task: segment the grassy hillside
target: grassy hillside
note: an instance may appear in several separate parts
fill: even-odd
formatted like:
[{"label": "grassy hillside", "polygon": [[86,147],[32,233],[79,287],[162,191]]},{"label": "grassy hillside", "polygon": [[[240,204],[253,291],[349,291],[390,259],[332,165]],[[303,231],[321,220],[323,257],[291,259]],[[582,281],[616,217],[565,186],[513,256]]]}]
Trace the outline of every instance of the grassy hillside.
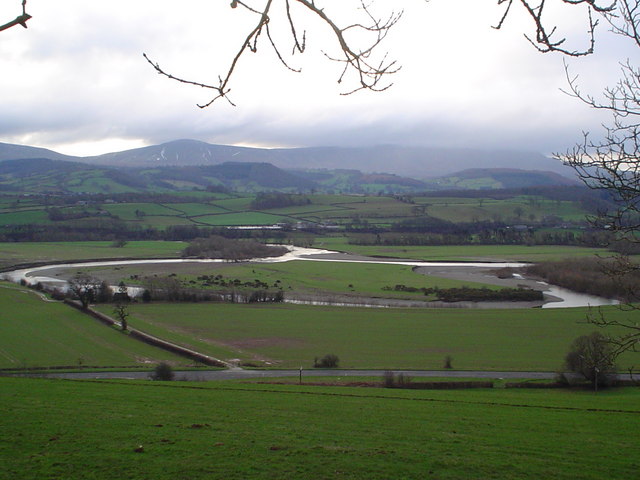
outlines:
[{"label": "grassy hillside", "polygon": [[38,380],[0,378],[0,410],[10,413],[0,420],[3,432],[0,442],[0,476],[17,480],[50,478],[119,479],[125,478],[242,480],[261,479],[410,479],[425,478],[456,479],[631,479],[637,474],[637,445],[640,440],[637,425],[639,390],[617,390],[595,395],[590,392],[483,390],[477,391],[411,391],[240,384],[236,383],[190,384],[125,382],[121,383]]},{"label": "grassy hillside", "polygon": [[5,283],[0,282],[0,304],[4,306],[0,326],[0,368],[7,369],[59,366],[112,366],[123,367],[152,365],[160,361],[170,361],[179,364],[188,364],[182,358],[134,340],[119,331],[105,326],[94,319],[58,302],[46,302],[34,292]]}]

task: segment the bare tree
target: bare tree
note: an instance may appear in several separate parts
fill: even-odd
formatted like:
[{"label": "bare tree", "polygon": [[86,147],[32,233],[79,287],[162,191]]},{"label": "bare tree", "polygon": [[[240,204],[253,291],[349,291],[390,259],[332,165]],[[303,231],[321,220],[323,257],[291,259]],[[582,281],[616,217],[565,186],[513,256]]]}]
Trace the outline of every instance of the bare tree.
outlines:
[{"label": "bare tree", "polygon": [[86,274],[77,274],[68,281],[69,285],[69,291],[82,303],[82,308],[86,310],[91,302],[95,301],[101,287],[101,281],[93,276]]},{"label": "bare tree", "polygon": [[617,355],[606,337],[599,332],[594,332],[589,335],[580,336],[574,340],[565,358],[565,367],[570,371],[581,375],[592,384],[595,390],[600,386],[606,385],[614,376],[616,372],[615,360]]},{"label": "bare tree", "polygon": [[127,319],[130,314],[128,307],[128,303],[130,302],[130,298],[128,294],[128,289],[125,283],[121,281],[118,286],[117,292],[114,296],[115,303],[114,308],[114,313],[118,318],[120,320],[121,328],[125,332],[128,328],[128,324]]},{"label": "bare tree", "polygon": [[[627,59],[620,64],[620,78],[615,85],[605,88],[600,97],[581,91],[578,76],[571,75],[569,68],[565,66],[569,88],[567,92],[591,108],[607,112],[610,120],[603,125],[603,134],[595,139],[592,134],[585,132],[582,141],[565,153],[555,156],[572,167],[587,186],[600,191],[610,199],[610,208],[601,210],[589,219],[595,226],[611,231],[619,247],[624,246],[604,268],[604,273],[616,280],[624,293],[622,309],[628,312],[627,319],[610,319],[600,311],[589,316],[590,322],[601,327],[621,327],[623,333],[608,339],[615,347],[616,355],[628,350],[640,352],[640,327],[637,320],[639,308],[634,302],[638,300],[640,293],[637,279],[640,272],[640,265],[627,255],[640,252],[640,113],[640,69]],[[613,32],[629,40],[640,49],[640,0],[617,0],[615,10],[607,10],[603,14]]]},{"label": "bare tree", "polygon": [[[382,91],[392,86],[391,76],[402,68],[381,49],[383,41],[400,20],[404,12],[391,10],[382,15],[376,14],[373,8],[374,0],[360,0],[357,9],[350,5],[335,7],[336,2],[317,0],[230,0],[230,8],[239,13],[243,13],[253,18],[249,28],[241,34],[232,60],[215,82],[197,81],[174,75],[144,53],[144,57],[157,73],[178,82],[207,89],[213,92],[211,98],[198,106],[205,109],[221,97],[234,104],[230,98],[231,82],[239,62],[248,53],[255,53],[266,43],[284,67],[294,72],[301,71],[293,62],[293,55],[305,53],[307,46],[307,32],[300,27],[303,19],[316,19],[327,29],[333,40],[333,46],[321,51],[326,58],[342,65],[337,81],[341,85],[344,81],[349,84],[342,94],[348,95],[361,90]],[[556,52],[571,56],[587,55],[593,52],[595,43],[595,33],[600,17],[614,18],[616,10],[616,0],[496,0],[498,6],[503,6],[504,10],[495,28],[501,29],[517,4],[533,22],[533,34],[524,35],[540,52]],[[584,9],[586,16],[587,43],[583,48],[572,49],[565,45],[566,39],[547,16],[547,5],[552,3]],[[19,24],[26,27],[26,23],[31,17],[26,11],[26,0],[22,0],[22,15],[0,27],[0,31]],[[358,18],[354,21],[340,22],[337,18],[338,8]],[[283,45],[278,34],[287,33],[289,37],[290,45]],[[619,33],[630,33],[622,27]],[[635,11],[628,9],[629,15],[634,15]]]},{"label": "bare tree", "polygon": [[[206,83],[185,79],[169,73],[152,60],[144,52],[144,57],[158,73],[173,80],[213,91],[213,97],[205,103],[197,105],[201,108],[206,108],[222,97],[233,104],[229,97],[231,79],[241,58],[248,52],[258,52],[260,41],[267,42],[283,66],[294,72],[300,71],[283,52],[283,46],[277,43],[273,30],[279,28],[290,30],[291,55],[304,53],[306,49],[306,31],[299,31],[299,16],[310,15],[319,19],[331,32],[337,48],[338,54],[322,51],[328,59],[342,64],[342,70],[337,80],[341,84],[349,73],[354,73],[357,79],[355,85],[347,89],[343,94],[347,95],[362,90],[383,91],[393,85],[385,79],[400,69],[394,60],[388,59],[386,54],[378,55],[379,47],[392,27],[396,25],[403,13],[392,11],[385,17],[379,17],[374,14],[370,5],[361,0],[360,6],[362,21],[341,26],[320,6],[313,0],[268,0],[260,2],[255,0],[232,0],[230,5],[231,9],[238,9],[255,17],[254,25],[244,36],[225,74],[221,75],[215,83]],[[358,45],[356,39],[367,37],[362,45]],[[285,19],[279,25],[276,19]]]},{"label": "bare tree", "polygon": [[[389,76],[399,71],[401,67],[385,53],[379,52],[381,44],[391,29],[399,22],[403,12],[390,11],[385,17],[374,14],[371,4],[376,0],[360,0],[360,21],[340,25],[333,14],[327,13],[319,0],[232,0],[229,6],[233,9],[238,9],[256,17],[253,27],[245,33],[226,72],[213,83],[186,79],[168,72],[144,53],[144,57],[159,74],[178,82],[211,90],[214,96],[208,101],[197,106],[207,108],[222,97],[234,105],[229,97],[231,80],[241,58],[248,52],[257,52],[262,38],[270,46],[283,66],[294,72],[300,72],[299,68],[292,66],[291,58],[295,53],[302,54],[306,49],[306,31],[299,29],[300,17],[305,15],[318,18],[332,34],[338,54],[333,54],[323,51],[326,58],[344,65],[337,82],[341,84],[349,73],[355,74],[355,84],[342,93],[348,95],[360,90],[383,91],[392,86]],[[533,22],[534,34],[524,36],[541,52],[557,52],[570,56],[582,56],[594,52],[596,28],[600,20],[595,16],[609,16],[615,11],[617,0],[517,0],[497,0],[497,4],[504,7],[504,11],[495,28],[502,28],[513,9],[514,4],[520,5]],[[585,9],[586,19],[587,45],[579,49],[571,49],[565,45],[567,39],[558,33],[558,28],[547,20],[545,7],[548,1]],[[279,45],[273,32],[278,29],[286,29],[290,31],[291,56],[283,55],[283,46]],[[280,24],[275,18],[285,19]],[[367,38],[359,44],[363,36]]]},{"label": "bare tree", "polygon": [[[519,4],[524,10],[534,24],[535,35],[525,34],[525,38],[539,51],[543,53],[556,52],[569,56],[583,56],[593,53],[595,45],[595,32],[600,20],[597,16],[611,17],[616,10],[617,0],[497,0],[499,6],[504,4],[505,8],[503,15],[495,28],[500,29],[505,23],[511,12],[514,4]],[[560,33],[558,28],[553,22],[549,23],[546,16],[548,10],[547,6],[552,3],[575,7],[584,7],[587,18],[587,30],[588,42],[586,47],[579,49],[571,48],[566,45],[567,38]]]},{"label": "bare tree", "polygon": [[128,309],[128,305],[123,303],[117,303],[114,307],[114,313],[118,318],[120,320],[121,328],[125,332],[128,328],[128,324],[127,319],[130,314]]},{"label": "bare tree", "polygon": [[0,31],[6,30],[10,28],[15,26],[20,25],[24,28],[27,28],[27,21],[33,17],[26,13],[26,6],[27,0],[22,0],[22,14],[18,15],[15,19],[8,22],[0,26]]}]

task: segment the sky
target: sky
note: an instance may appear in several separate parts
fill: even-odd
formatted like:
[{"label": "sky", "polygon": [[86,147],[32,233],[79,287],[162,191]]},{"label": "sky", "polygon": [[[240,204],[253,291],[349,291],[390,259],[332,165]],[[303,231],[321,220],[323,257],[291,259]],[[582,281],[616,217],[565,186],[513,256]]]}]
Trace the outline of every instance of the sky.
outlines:
[{"label": "sky", "polygon": [[[202,110],[195,105],[208,102],[212,94],[202,88],[184,85],[158,75],[142,56],[143,52],[172,74],[204,83],[213,83],[225,72],[255,19],[241,8],[231,9],[229,0],[116,0],[87,2],[83,0],[28,0],[27,11],[32,17],[26,30],[18,26],[0,33],[0,142],[40,146],[71,155],[95,155],[187,138],[213,143],[265,147],[406,145],[411,146],[529,150],[543,153],[562,152],[580,140],[583,131],[598,133],[606,114],[594,111],[560,90],[567,87],[564,61],[583,89],[596,95],[617,80],[619,62],[634,56],[633,46],[608,32],[605,24],[599,27],[596,54],[586,57],[565,59],[559,54],[539,54],[522,35],[534,33],[522,10],[514,10],[502,30],[493,29],[503,13],[496,0],[376,0],[372,10],[383,18],[401,7],[405,13],[378,50],[403,68],[392,76],[393,86],[383,92],[362,91],[348,96],[339,95],[355,83],[337,83],[342,67],[324,56],[336,52],[335,41],[327,27],[298,5],[292,12],[298,28],[306,31],[307,52],[287,58],[301,73],[293,73],[282,66],[264,36],[256,53],[249,52],[240,59],[231,83],[233,106],[223,99]],[[549,12],[569,45],[580,49],[588,42],[585,12],[574,6]],[[356,0],[316,0],[341,25],[363,18]],[[277,13],[270,22],[273,37],[285,55],[292,51],[288,26]],[[0,24],[20,14],[20,0],[1,0]],[[265,0],[244,0],[251,5],[261,5]],[[361,36],[353,36],[357,45],[366,45]]]}]

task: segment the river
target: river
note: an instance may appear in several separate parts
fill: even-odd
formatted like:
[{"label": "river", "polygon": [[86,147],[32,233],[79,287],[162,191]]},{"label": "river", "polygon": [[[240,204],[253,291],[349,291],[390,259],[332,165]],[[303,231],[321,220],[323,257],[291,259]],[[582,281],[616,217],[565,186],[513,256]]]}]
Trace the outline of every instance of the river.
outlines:
[{"label": "river", "polygon": [[[368,263],[412,266],[417,273],[509,286],[523,284],[531,288],[543,290],[545,297],[545,302],[542,308],[560,308],[610,305],[620,303],[616,300],[579,293],[560,287],[517,276],[512,279],[499,279],[491,272],[503,268],[519,268],[527,265],[526,263],[512,262],[430,262],[401,259],[384,259],[348,254],[326,250],[297,247],[289,247],[290,251],[280,257],[260,258],[247,260],[256,263],[277,263],[297,260],[323,262],[350,263]],[[63,279],[46,275],[47,270],[51,270],[129,265],[193,263],[222,263],[227,261],[220,259],[141,259],[139,260],[123,260],[80,262],[42,266],[15,270],[0,274],[0,278],[17,283],[24,280],[29,284],[41,284],[65,289],[67,282]],[[358,303],[353,306],[381,306]],[[332,304],[332,302],[313,302],[317,304]]]}]

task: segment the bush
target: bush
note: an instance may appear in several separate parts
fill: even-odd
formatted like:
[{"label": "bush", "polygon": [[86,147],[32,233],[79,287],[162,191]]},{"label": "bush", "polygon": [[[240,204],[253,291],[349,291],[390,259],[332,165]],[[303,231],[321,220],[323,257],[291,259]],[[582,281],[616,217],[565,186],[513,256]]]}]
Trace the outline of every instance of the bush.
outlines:
[{"label": "bush", "polygon": [[395,386],[395,376],[393,372],[391,371],[385,371],[383,375],[383,386],[387,388],[394,388]]},{"label": "bush", "polygon": [[584,379],[590,382],[595,390],[600,386],[610,385],[615,378],[616,368],[615,360],[616,355],[613,346],[604,335],[599,332],[594,332],[589,335],[584,335],[575,339],[571,346],[569,351],[565,357],[565,366],[568,371],[582,375]]},{"label": "bush", "polygon": [[160,362],[162,363],[158,364],[151,375],[151,380],[166,381],[170,381],[174,379],[174,373],[173,368],[169,364],[165,362]]},{"label": "bush", "polygon": [[400,373],[397,378],[397,387],[400,388],[411,388],[412,382],[413,381],[412,377],[408,376],[406,376],[402,373]]},{"label": "bush", "polygon": [[447,369],[451,369],[453,368],[452,363],[453,358],[449,355],[446,355],[444,361],[444,368]]},{"label": "bush", "polygon": [[314,368],[338,368],[339,359],[337,355],[332,354],[328,354],[318,360],[317,356],[314,360]]}]

